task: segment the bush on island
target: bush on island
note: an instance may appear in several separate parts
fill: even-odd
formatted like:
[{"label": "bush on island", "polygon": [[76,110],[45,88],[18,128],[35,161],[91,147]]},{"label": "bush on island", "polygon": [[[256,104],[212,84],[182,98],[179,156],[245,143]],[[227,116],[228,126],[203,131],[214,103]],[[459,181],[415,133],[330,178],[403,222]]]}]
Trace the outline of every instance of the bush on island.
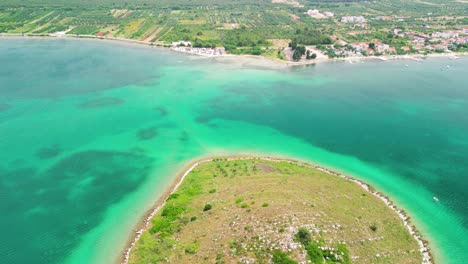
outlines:
[{"label": "bush on island", "polygon": [[203,211],[208,211],[212,209],[212,205],[210,204],[206,204],[203,209]]}]

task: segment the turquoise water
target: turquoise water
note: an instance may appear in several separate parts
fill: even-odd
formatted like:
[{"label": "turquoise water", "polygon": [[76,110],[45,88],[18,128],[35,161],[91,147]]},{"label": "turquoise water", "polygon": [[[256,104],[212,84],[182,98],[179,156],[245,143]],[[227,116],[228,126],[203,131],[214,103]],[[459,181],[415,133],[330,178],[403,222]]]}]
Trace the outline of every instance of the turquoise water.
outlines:
[{"label": "turquoise water", "polygon": [[[409,212],[418,227],[431,242],[438,259],[445,263],[465,263],[468,259],[468,122],[468,87],[466,81],[468,58],[449,60],[445,58],[429,59],[423,62],[397,61],[354,63],[329,63],[313,66],[272,69],[256,66],[254,62],[236,63],[188,57],[168,51],[106,42],[77,40],[1,39],[0,44],[0,186],[0,253],[3,263],[107,263],[117,260],[138,220],[184,167],[195,159],[210,155],[251,153],[291,157],[330,167],[369,182],[388,195]],[[433,196],[439,197],[439,204],[432,201]]]}]

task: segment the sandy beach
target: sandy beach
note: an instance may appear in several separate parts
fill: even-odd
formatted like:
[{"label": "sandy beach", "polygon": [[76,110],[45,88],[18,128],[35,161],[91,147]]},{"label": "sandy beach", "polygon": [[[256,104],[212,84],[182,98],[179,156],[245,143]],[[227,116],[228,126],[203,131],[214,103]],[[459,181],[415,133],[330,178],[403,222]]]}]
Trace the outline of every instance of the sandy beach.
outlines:
[{"label": "sandy beach", "polygon": [[468,52],[459,53],[455,52],[447,53],[433,53],[425,55],[421,54],[399,55],[368,56],[364,57],[325,58],[320,58],[313,60],[295,62],[282,60],[263,56],[251,55],[242,55],[226,54],[214,56],[206,56],[183,52],[174,50],[169,47],[155,44],[151,42],[114,37],[100,37],[92,35],[82,35],[60,34],[50,33],[52,34],[30,34],[0,33],[0,38],[39,38],[62,39],[86,39],[117,42],[121,43],[132,44],[154,48],[159,48],[187,55],[195,59],[210,59],[222,63],[224,62],[233,63],[241,66],[279,68],[287,66],[301,66],[332,62],[348,62],[352,64],[370,60],[379,60],[383,61],[394,60],[406,60],[421,61],[427,58],[432,58],[436,57],[443,58],[457,58],[463,56],[468,56]]},{"label": "sandy beach", "polygon": [[[397,214],[408,231],[418,244],[422,256],[421,263],[424,264],[430,264],[435,263],[434,258],[430,250],[429,243],[428,241],[424,239],[417,229],[412,223],[407,213],[396,205],[389,197],[378,191],[376,191],[374,187],[362,181],[349,176],[338,173],[332,170],[305,162],[287,158],[277,157],[246,156],[239,156],[217,157],[215,158],[226,158],[229,160],[252,159],[256,159],[272,161],[276,162],[285,161],[290,163],[303,165],[326,173],[332,176],[340,177],[350,181],[358,185],[367,192],[377,197],[388,207]],[[203,163],[212,161],[215,157],[207,157],[189,164],[184,172],[177,177],[169,189],[161,196],[153,207],[145,215],[142,220],[135,229],[135,232],[131,234],[127,246],[123,252],[120,263],[123,264],[128,264],[130,254],[133,248],[145,230],[149,228],[151,220],[161,209],[165,205],[166,201],[170,194],[174,193],[184,180],[189,173],[198,166]]]}]

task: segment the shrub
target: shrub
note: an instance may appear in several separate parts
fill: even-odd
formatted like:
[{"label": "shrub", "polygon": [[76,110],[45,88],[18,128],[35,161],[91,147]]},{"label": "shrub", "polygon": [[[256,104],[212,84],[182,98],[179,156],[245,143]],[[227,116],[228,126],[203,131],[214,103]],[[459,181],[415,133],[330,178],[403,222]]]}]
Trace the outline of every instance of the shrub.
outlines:
[{"label": "shrub", "polygon": [[342,263],[346,264],[350,264],[351,262],[349,254],[349,250],[347,248],[346,244],[340,243],[337,246],[338,255],[341,255],[342,257]]},{"label": "shrub", "polygon": [[268,207],[270,205],[268,203],[264,203],[263,202],[262,207]]},{"label": "shrub", "polygon": [[197,252],[198,246],[196,244],[193,244],[189,245],[189,246],[185,248],[185,253],[190,254],[194,254]]},{"label": "shrub", "polygon": [[212,209],[212,205],[210,204],[206,204],[203,209],[203,211],[208,211]]},{"label": "shrub", "polygon": [[323,258],[324,258],[322,250],[319,247],[317,243],[314,243],[307,245],[305,248],[307,252],[307,255],[310,261],[315,264],[319,264],[323,263]]},{"label": "shrub", "polygon": [[272,254],[272,263],[275,264],[296,264],[299,263],[295,261],[291,259],[290,259],[288,255],[280,250],[274,250]]},{"label": "shrub", "polygon": [[180,195],[181,194],[175,193],[171,194],[170,194],[167,199],[166,201],[167,201],[178,198]]},{"label": "shrub", "polygon": [[150,229],[150,233],[153,234],[157,233],[158,232],[166,230],[171,226],[171,222],[167,219],[162,218],[161,220],[161,218],[154,221],[154,226]]},{"label": "shrub", "polygon": [[209,193],[215,193],[216,191],[216,189],[213,189],[209,190]]},{"label": "shrub", "polygon": [[377,230],[377,227],[375,223],[371,225],[370,224],[370,229],[374,232],[378,231]]},{"label": "shrub", "polygon": [[241,208],[248,208],[249,207],[247,203],[242,203],[241,206]]},{"label": "shrub", "polygon": [[219,252],[216,256],[216,262],[214,263],[219,264],[225,264],[224,258],[224,254],[220,253]]},{"label": "shrub", "polygon": [[303,244],[304,246],[308,245],[311,241],[311,236],[309,230],[303,227],[300,227],[298,231],[295,236],[297,240]]},{"label": "shrub", "polygon": [[192,220],[192,222],[197,220],[197,217],[196,216],[192,216],[190,220],[191,222]]},{"label": "shrub", "polygon": [[170,204],[167,204],[163,209],[161,216],[167,218],[171,220],[175,220],[176,219],[181,215],[184,210],[184,208],[183,207]]},{"label": "shrub", "polygon": [[244,201],[244,197],[238,197],[237,199],[236,197],[235,203],[239,204],[240,203],[243,201]]}]

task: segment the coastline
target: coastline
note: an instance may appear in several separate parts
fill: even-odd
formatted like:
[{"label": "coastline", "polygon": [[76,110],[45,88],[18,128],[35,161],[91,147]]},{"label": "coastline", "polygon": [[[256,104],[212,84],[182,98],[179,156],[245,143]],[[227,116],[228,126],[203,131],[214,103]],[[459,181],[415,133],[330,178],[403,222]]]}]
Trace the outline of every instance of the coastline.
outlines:
[{"label": "coastline", "polygon": [[[233,55],[228,55],[235,59],[241,57],[257,57],[255,56],[251,56],[245,55],[247,56]],[[103,40],[108,41],[119,42],[120,40]],[[370,57],[366,57],[366,59],[379,59],[376,57],[377,58]],[[132,41],[128,42],[131,43],[128,45],[133,45],[134,42]],[[266,61],[270,61],[268,59],[264,57],[260,57],[260,58],[264,58]],[[143,46],[145,46],[140,44],[136,43],[135,43],[135,45]],[[164,205],[164,200],[160,201],[162,202],[161,206]],[[179,181],[182,182],[183,180],[183,179]],[[52,37],[50,38],[54,38],[56,37]],[[433,55],[437,55],[439,54],[435,54]],[[59,39],[58,36],[57,39]],[[94,39],[99,39],[97,38],[96,38]],[[202,57],[201,57],[199,58],[204,58]],[[157,212],[158,211],[154,212],[157,213]],[[39,36],[38,38],[40,38]],[[126,42],[125,40],[124,42]],[[168,48],[167,50],[169,50]],[[364,59],[363,57],[362,59]]]},{"label": "coastline", "polygon": [[299,165],[307,166],[307,167],[324,172],[330,175],[342,178],[352,182],[358,185],[364,190],[377,197],[389,208],[397,214],[410,234],[416,241],[422,256],[421,264],[431,264],[435,263],[433,254],[430,252],[429,241],[425,240],[414,225],[406,212],[395,205],[389,197],[378,191],[373,187],[363,181],[354,178],[317,165],[302,161],[286,158],[265,156],[235,155],[230,156],[208,157],[189,163],[185,170],[177,176],[166,192],[164,192],[151,209],[145,214],[140,222],[135,228],[135,232],[130,235],[127,245],[121,254],[120,264],[128,264],[131,251],[140,238],[144,231],[148,230],[152,217],[158,213],[165,204],[168,197],[177,190],[189,173],[202,163],[209,162],[216,158],[226,158],[229,160],[240,160],[253,159],[266,160],[276,162],[284,161]]},{"label": "coastline", "polygon": [[124,43],[134,45],[145,46],[153,48],[159,48],[193,57],[213,59],[246,59],[258,62],[262,61],[276,67],[281,66],[301,66],[312,65],[321,63],[336,62],[348,62],[352,64],[363,61],[372,60],[388,61],[389,60],[408,60],[421,61],[427,58],[451,58],[461,56],[468,56],[468,52],[435,53],[431,53],[426,55],[420,54],[394,55],[390,55],[358,57],[330,58],[324,58],[312,60],[295,62],[282,60],[259,55],[244,55],[226,54],[214,56],[206,56],[174,50],[169,47],[155,44],[151,42],[115,37],[103,37],[91,35],[82,35],[60,34],[50,33],[52,34],[33,34],[11,33],[0,33],[0,39],[5,38],[28,38],[51,39],[73,39],[100,40]]}]

